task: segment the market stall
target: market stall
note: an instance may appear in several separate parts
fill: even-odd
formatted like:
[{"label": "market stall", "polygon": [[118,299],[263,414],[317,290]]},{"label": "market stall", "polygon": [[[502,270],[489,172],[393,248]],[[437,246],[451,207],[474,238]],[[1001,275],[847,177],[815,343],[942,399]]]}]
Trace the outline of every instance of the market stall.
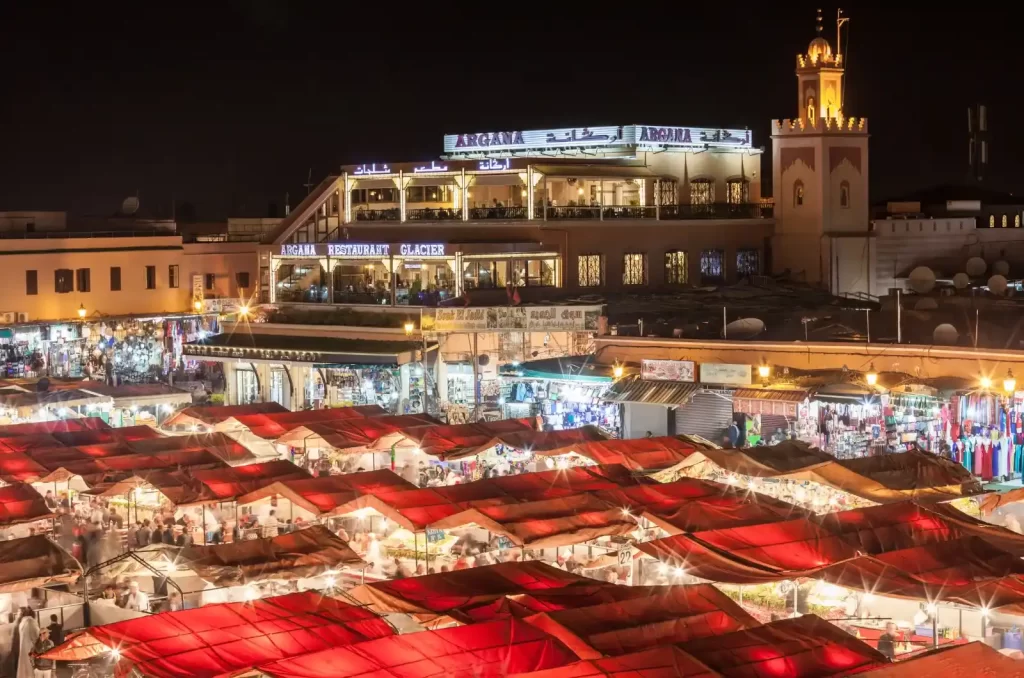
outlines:
[{"label": "market stall", "polygon": [[596,363],[591,355],[536,360],[500,366],[499,373],[501,380],[501,402],[504,416],[508,418],[540,417],[543,422],[541,430],[560,430],[592,425],[616,435],[621,429],[620,406],[602,401],[603,395],[616,379],[616,367]]}]

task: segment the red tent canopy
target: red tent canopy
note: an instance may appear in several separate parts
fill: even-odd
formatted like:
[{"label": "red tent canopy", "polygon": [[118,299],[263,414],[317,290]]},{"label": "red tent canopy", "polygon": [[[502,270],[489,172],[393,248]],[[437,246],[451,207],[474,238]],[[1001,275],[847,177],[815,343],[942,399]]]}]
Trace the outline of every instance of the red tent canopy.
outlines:
[{"label": "red tent canopy", "polygon": [[863,675],[873,678],[921,678],[932,676],[947,678],[972,678],[976,676],[998,676],[1002,678],[1024,678],[1024,661],[1010,658],[980,641],[967,644],[930,651],[913,658],[870,671]]},{"label": "red tent canopy", "polygon": [[9,483],[33,481],[46,476],[50,471],[24,453],[13,453],[0,454],[0,478]]},{"label": "red tent canopy", "polygon": [[698,450],[694,444],[674,436],[631,439],[615,439],[587,442],[576,447],[574,451],[600,464],[620,464],[634,470],[658,470],[668,468],[676,465]]},{"label": "red tent canopy", "polygon": [[419,426],[402,428],[400,432],[402,436],[416,443],[422,451],[444,460],[457,459],[475,455],[488,449],[501,442],[500,435],[534,430],[533,423],[530,419],[510,419],[492,422],[425,427]]},{"label": "red tent canopy", "polygon": [[109,443],[113,442],[143,440],[164,437],[160,432],[150,426],[139,425],[128,427],[109,429],[94,429],[51,433],[52,437],[67,446],[74,446]]},{"label": "red tent canopy", "polygon": [[101,655],[116,647],[119,652],[118,674],[125,675],[133,668],[143,675],[162,677],[210,677],[248,670],[262,663],[392,635],[394,631],[384,620],[361,608],[312,592],[302,592],[243,603],[212,604],[197,609],[162,613],[91,628],[77,634],[45,655],[54,660],[79,661]]},{"label": "red tent canopy", "polygon": [[343,565],[362,566],[362,560],[346,543],[320,524],[271,538],[240,541],[218,545],[186,547],[181,554],[182,561],[202,579],[220,586],[242,585],[246,582],[272,578],[294,579],[318,576]]},{"label": "red tent canopy", "polygon": [[253,415],[277,413],[288,413],[288,409],[274,402],[265,402],[246,405],[226,406],[202,406],[185,408],[171,416],[163,424],[165,428],[170,428],[181,423],[189,423],[194,420],[212,425],[220,423],[230,418],[238,418],[247,415]]},{"label": "red tent canopy", "polygon": [[240,504],[247,504],[269,496],[282,496],[316,514],[326,514],[364,495],[390,495],[402,492],[415,491],[420,489],[389,470],[372,471],[322,477],[290,479],[272,483],[247,494],[238,497],[236,501]]},{"label": "red tent canopy", "polygon": [[889,661],[874,649],[836,626],[813,615],[805,615],[798,618],[784,620],[753,628],[687,642],[680,645],[681,649],[717,672],[730,676],[813,676],[817,678],[849,675],[885,665]]},{"label": "red tent canopy", "polygon": [[[28,485],[21,483],[0,487],[0,525],[10,525],[54,517],[52,511],[48,508],[44,499],[35,489]],[[0,463],[4,459],[0,457]]]},{"label": "red tent canopy", "polygon": [[0,438],[4,438],[27,435],[74,431],[107,429],[111,427],[99,417],[82,418],[58,420],[43,422],[15,424],[0,427]]},{"label": "red tent canopy", "polygon": [[316,677],[329,676],[341,678],[400,676],[404,678],[425,678],[439,676],[454,678],[476,678],[503,677],[511,673],[532,671],[562,666],[576,660],[575,656],[557,640],[529,625],[517,620],[505,620],[388,637],[286,659],[259,666],[259,670],[267,675],[284,678]]},{"label": "red tent canopy", "polygon": [[537,561],[506,563],[417,577],[366,584],[352,589],[350,595],[379,613],[401,612],[439,616],[460,607],[490,602],[507,595],[527,594],[578,586],[594,586],[594,580],[572,574]]},{"label": "red tent canopy", "polygon": [[691,586],[670,586],[651,596],[539,614],[524,620],[558,638],[583,659],[596,659],[606,655],[619,655],[643,650],[655,645],[684,642],[700,638],[705,638],[757,626],[758,622],[722,592],[708,584]]},{"label": "red tent canopy", "polygon": [[241,466],[198,471],[192,473],[193,477],[205,486],[203,501],[229,501],[275,482],[290,479],[308,479],[312,477],[305,471],[288,461],[282,460],[272,461]]},{"label": "red tent canopy", "polygon": [[663,646],[631,654],[576,662],[559,668],[512,675],[508,678],[716,678],[721,675],[713,671],[691,656],[674,646]]},{"label": "red tent canopy", "polygon": [[175,450],[194,449],[201,449],[209,451],[228,463],[237,463],[252,460],[256,458],[246,447],[223,433],[217,432],[213,433],[182,436],[170,436],[151,439],[137,440],[129,443],[130,449],[136,454],[144,455]]},{"label": "red tent canopy", "polygon": [[503,433],[498,436],[501,443],[519,449],[545,455],[558,455],[574,451],[579,452],[588,445],[597,444],[608,440],[608,436],[603,433],[598,427],[591,425],[586,425],[578,428],[553,431],[541,431],[525,430]]}]

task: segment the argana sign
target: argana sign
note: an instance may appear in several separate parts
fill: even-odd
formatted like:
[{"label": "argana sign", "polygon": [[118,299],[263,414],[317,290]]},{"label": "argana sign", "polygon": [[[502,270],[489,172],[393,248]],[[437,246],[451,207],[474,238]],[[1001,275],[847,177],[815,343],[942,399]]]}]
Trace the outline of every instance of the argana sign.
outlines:
[{"label": "argana sign", "polygon": [[[389,243],[355,243],[344,242],[340,243],[290,243],[282,244],[279,257],[318,257],[322,256],[337,257],[369,257],[374,258],[391,256],[392,248]],[[397,248],[398,252],[401,256],[416,257],[437,256],[442,257],[446,255],[446,247],[444,243],[400,243]]]},{"label": "argana sign", "polygon": [[550,149],[587,147],[634,148],[642,150],[654,150],[673,147],[716,148],[752,148],[751,130],[736,130],[712,128],[636,125],[583,127],[536,130],[507,130],[462,134],[444,135],[444,153],[461,154],[474,154],[533,149]]},{"label": "argana sign", "polygon": [[592,332],[597,330],[602,310],[601,306],[517,306],[513,307],[463,307],[422,309],[421,324],[423,331],[436,332],[529,331],[563,331]]}]

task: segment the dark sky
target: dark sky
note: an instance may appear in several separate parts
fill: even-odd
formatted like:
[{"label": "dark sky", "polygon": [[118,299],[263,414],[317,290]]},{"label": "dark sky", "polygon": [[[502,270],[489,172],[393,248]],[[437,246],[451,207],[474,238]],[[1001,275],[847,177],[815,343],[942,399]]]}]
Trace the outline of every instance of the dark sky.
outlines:
[{"label": "dark sky", "polygon": [[[111,214],[125,196],[140,192],[144,213],[169,213],[172,197],[195,204],[200,219],[264,215],[271,200],[281,204],[286,190],[297,203],[310,169],[315,182],[344,163],[419,160],[438,156],[444,132],[634,123],[752,128],[755,144],[769,146],[769,120],[796,115],[794,59],[814,35],[814,4],[742,3],[611,4],[475,3],[334,3],[256,1],[142,4],[7,2],[0,11],[0,74],[4,88],[0,130],[0,209],[67,209],[77,214]],[[1020,39],[1007,15],[979,8],[944,10],[933,4],[927,12],[852,6],[846,113],[870,117],[872,200],[939,183],[961,183],[966,177],[966,106],[979,100],[989,104],[993,147],[989,186],[1012,191],[1024,185],[1022,114]],[[835,6],[825,5],[826,37],[834,41]]]}]

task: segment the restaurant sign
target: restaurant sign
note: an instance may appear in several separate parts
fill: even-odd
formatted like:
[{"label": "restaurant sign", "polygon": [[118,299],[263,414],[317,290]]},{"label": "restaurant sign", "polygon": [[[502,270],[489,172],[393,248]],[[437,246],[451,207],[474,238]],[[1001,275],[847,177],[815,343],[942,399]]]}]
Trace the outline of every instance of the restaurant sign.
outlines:
[{"label": "restaurant sign", "polygon": [[641,363],[641,379],[651,381],[695,382],[695,362],[689,361],[643,359]]},{"label": "restaurant sign", "polygon": [[422,309],[421,326],[424,332],[475,332],[498,331],[535,331],[539,332],[560,331],[595,332],[602,312],[602,306],[511,306],[507,307],[466,307]]},{"label": "restaurant sign", "polygon": [[[377,258],[391,256],[391,245],[387,243],[359,243],[342,242],[338,243],[286,243],[281,245],[280,257],[354,257]],[[397,249],[401,256],[415,257],[432,256],[445,256],[446,245],[442,243],[400,243]]]},{"label": "restaurant sign", "polygon": [[702,363],[700,367],[700,379],[701,383],[711,384],[745,386],[752,384],[752,370],[751,365]]},{"label": "restaurant sign", "polygon": [[752,148],[751,130],[737,130],[714,128],[636,125],[614,126],[559,128],[555,129],[499,131],[449,135],[444,136],[444,152],[457,154],[482,153],[536,149],[556,149],[560,148],[636,146],[642,150],[658,150],[670,147],[717,148]]}]

